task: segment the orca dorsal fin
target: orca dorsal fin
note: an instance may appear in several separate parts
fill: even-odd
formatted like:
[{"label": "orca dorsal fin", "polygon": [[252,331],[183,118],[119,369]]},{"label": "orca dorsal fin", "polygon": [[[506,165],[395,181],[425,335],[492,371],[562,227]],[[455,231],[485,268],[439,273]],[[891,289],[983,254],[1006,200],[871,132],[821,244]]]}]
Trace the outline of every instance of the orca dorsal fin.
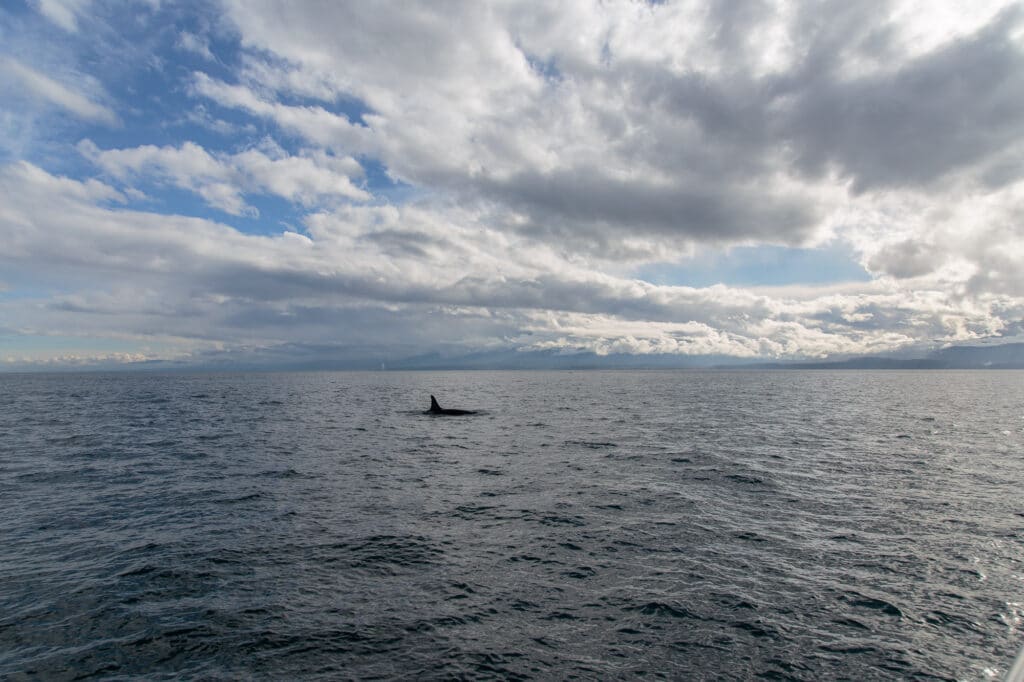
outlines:
[{"label": "orca dorsal fin", "polygon": [[440,412],[442,408],[440,406],[433,395],[430,395],[431,401],[430,412]]}]

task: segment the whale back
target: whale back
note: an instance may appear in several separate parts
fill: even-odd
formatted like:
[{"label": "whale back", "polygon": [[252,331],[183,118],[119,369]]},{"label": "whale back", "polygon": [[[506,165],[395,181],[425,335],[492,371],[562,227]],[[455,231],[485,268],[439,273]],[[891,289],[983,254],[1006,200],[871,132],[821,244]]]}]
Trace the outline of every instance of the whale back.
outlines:
[{"label": "whale back", "polygon": [[446,409],[441,407],[434,396],[431,394],[431,407],[425,414],[444,415],[450,415],[454,416],[461,415],[469,415],[476,414],[476,412],[471,410],[453,409]]}]

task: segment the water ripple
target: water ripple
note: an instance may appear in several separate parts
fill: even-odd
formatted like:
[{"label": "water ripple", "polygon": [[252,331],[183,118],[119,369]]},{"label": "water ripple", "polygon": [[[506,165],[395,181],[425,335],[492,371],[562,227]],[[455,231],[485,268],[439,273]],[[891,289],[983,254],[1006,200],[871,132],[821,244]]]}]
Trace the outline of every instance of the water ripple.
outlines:
[{"label": "water ripple", "polygon": [[[1020,372],[601,372],[465,373],[142,375],[0,375],[0,493],[5,503],[0,524],[0,678],[347,678],[618,679],[648,676],[688,679],[987,679],[1008,667],[1023,634],[1024,516],[1018,484],[1024,477]],[[423,398],[433,392],[482,411],[471,419],[447,420],[423,416]]]}]

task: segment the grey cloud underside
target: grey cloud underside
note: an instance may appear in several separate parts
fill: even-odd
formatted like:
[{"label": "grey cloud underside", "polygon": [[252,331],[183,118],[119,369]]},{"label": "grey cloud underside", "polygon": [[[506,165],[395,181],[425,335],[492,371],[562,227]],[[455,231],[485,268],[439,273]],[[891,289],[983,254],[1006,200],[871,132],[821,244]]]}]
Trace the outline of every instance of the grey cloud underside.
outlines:
[{"label": "grey cloud underside", "polygon": [[[481,191],[532,215],[536,226],[568,220],[576,230],[583,223],[667,234],[676,232],[701,241],[754,239],[758,241],[800,243],[820,217],[803,197],[787,200],[757,187],[741,186],[772,170],[779,156],[809,179],[818,179],[834,170],[853,181],[854,192],[927,184],[1019,144],[1024,134],[1024,53],[1008,37],[1020,24],[1020,12],[1007,11],[978,34],[888,72],[844,80],[828,58],[839,46],[814,47],[794,73],[752,81],[737,73],[714,82],[700,75],[673,76],[662,72],[640,73],[621,67],[641,109],[632,118],[662,124],[646,143],[630,144],[631,152],[677,181],[669,186],[617,181],[590,167],[544,174],[527,171],[505,182],[481,182]],[[672,122],[693,121],[700,127],[699,144],[675,139],[670,128]],[[986,175],[986,185],[1007,184],[1022,177],[1024,166],[1004,163],[998,175]]]},{"label": "grey cloud underside", "polygon": [[[1019,142],[1024,131],[1024,54],[1009,36],[1021,26],[1022,11],[1014,9],[1003,12],[976,34],[905,64],[896,70],[847,81],[835,78],[827,70],[829,52],[821,56],[820,66],[810,65],[799,72],[791,109],[779,128],[785,139],[792,141],[797,154],[796,164],[805,174],[818,175],[834,163],[854,179],[855,191],[931,183],[949,173],[985,159]],[[1008,183],[1021,177],[1024,170],[1019,167],[1014,175],[1007,168],[1000,176],[991,176],[988,184]]]},{"label": "grey cloud underside", "polygon": [[[400,15],[336,7],[315,16],[266,2],[264,19],[235,15],[246,42],[279,55],[304,73],[323,74],[330,57],[306,49],[299,36],[319,42],[345,72],[334,75],[339,88],[369,105],[369,146],[394,175],[413,185],[445,192],[466,202],[490,201],[526,217],[515,228],[540,238],[564,240],[577,250],[619,257],[638,247],[623,240],[645,237],[682,248],[689,242],[802,244],[815,239],[830,218],[817,197],[822,186],[842,188],[848,181],[854,193],[927,186],[978,164],[989,166],[978,179],[994,187],[1022,178],[1021,167],[999,156],[1019,143],[1024,131],[1024,53],[1012,36],[1021,26],[1021,11],[1010,7],[972,34],[907,60],[901,53],[893,28],[877,20],[887,14],[880,3],[800,4],[788,29],[798,55],[787,68],[759,74],[751,66],[757,50],[749,42],[774,14],[766,3],[714,4],[703,21],[711,40],[706,48],[717,69],[675,67],[614,48],[615,26],[610,26],[601,58],[584,58],[570,47],[528,34],[540,30],[526,19],[498,17],[468,5],[455,12],[424,8]],[[371,47],[397,28],[405,38],[385,57]],[[444,122],[431,108],[444,101],[453,113],[449,129],[429,128]],[[384,85],[409,87],[408,97],[396,98]],[[460,111],[460,97],[476,97],[475,110]],[[549,149],[558,156],[539,163],[530,154],[538,155]],[[859,60],[873,63],[863,74],[850,66]],[[480,64],[468,66],[459,57],[476,54]],[[801,186],[779,189],[779,177]],[[457,82],[480,91],[453,91]],[[340,31],[328,40],[326,26]]]},{"label": "grey cloud underside", "polygon": [[[422,349],[486,350],[789,357],[862,354],[1022,333],[1024,314],[1024,165],[1024,18],[1014,6],[971,25],[956,38],[908,36],[900,2],[718,3],[695,9],[682,4],[401,5],[225,1],[221,32],[237,31],[243,54],[187,75],[182,90],[210,121],[241,111],[267,140],[185,140],[125,148],[78,138],[76,158],[98,175],[79,182],[22,162],[0,169],[0,273],[45,295],[0,298],[6,333],[158,339],[186,354],[328,355],[342,348],[408,355]],[[874,281],[757,291],[735,287],[659,286],[630,277],[641,266],[685,268],[692,258],[733,245],[816,245],[831,238],[856,255]],[[258,196],[289,202],[297,217],[289,231],[258,237],[207,219],[134,210],[137,190],[151,185],[193,192],[215,211],[254,221]],[[400,201],[380,188],[380,168],[409,190]]]},{"label": "grey cloud underside", "polygon": [[945,260],[946,254],[932,244],[915,240],[906,240],[888,246],[874,254],[867,264],[873,270],[888,273],[900,278],[909,278],[925,275],[932,271]]},{"label": "grey cloud underside", "polygon": [[707,178],[694,178],[692,182],[658,186],[617,180],[590,169],[579,169],[546,174],[526,171],[503,181],[478,181],[476,187],[483,194],[531,217],[526,233],[538,237],[566,239],[582,251],[593,245],[601,252],[614,255],[617,249],[616,242],[625,228],[631,236],[640,234],[666,239],[674,236],[708,243],[753,240],[764,243],[800,243],[808,237],[817,217],[811,207],[801,202],[759,193],[756,188],[730,187],[726,193],[721,184],[708,183]]}]

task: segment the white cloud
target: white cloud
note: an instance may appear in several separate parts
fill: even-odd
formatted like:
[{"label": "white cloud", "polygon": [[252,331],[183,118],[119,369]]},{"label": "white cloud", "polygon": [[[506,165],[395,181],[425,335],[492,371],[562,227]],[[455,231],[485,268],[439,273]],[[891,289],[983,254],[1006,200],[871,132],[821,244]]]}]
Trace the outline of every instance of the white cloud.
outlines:
[{"label": "white cloud", "polygon": [[[484,215],[438,206],[344,206],[308,218],[308,237],[289,232],[273,237],[248,235],[209,221],[108,208],[102,205],[121,196],[111,187],[53,176],[27,163],[8,167],[0,177],[0,188],[11,199],[0,210],[6,262],[33,262],[36,275],[78,273],[84,293],[52,300],[45,306],[8,301],[0,307],[29,332],[115,334],[177,339],[181,347],[199,352],[215,340],[230,347],[267,347],[282,343],[373,342],[381,350],[404,339],[493,344],[499,339],[523,349],[586,348],[598,353],[724,354],[747,357],[799,357],[878,352],[931,344],[934,340],[965,341],[1005,332],[1021,319],[1022,302],[1009,296],[989,294],[967,298],[938,290],[907,290],[896,281],[863,283],[862,288],[801,297],[773,296],[722,286],[699,288],[661,286],[600,274],[547,246],[487,228]],[[372,325],[349,329],[356,319]]]},{"label": "white cloud", "polygon": [[[268,131],[290,148],[248,139],[228,151],[197,132],[190,141],[101,149],[86,139],[78,147],[109,183],[61,178],[29,163],[12,164],[1,173],[0,261],[45,285],[51,277],[67,282],[66,293],[34,301],[4,297],[0,313],[28,331],[164,339],[179,353],[343,344],[378,349],[410,339],[434,347],[554,349],[610,353],[806,357],[872,353],[1024,333],[1024,166],[1024,16],[1011,1],[928,7],[914,0],[831,5],[827,22],[816,3],[475,3],[414,6],[226,0],[222,17],[165,28],[166,54],[194,53],[210,61],[208,75],[175,64],[190,101],[177,118],[238,140]],[[672,264],[722,246],[828,244],[851,248],[873,281],[757,288],[661,286],[623,276],[642,263]],[[302,226],[272,237],[246,234],[212,221],[127,210],[121,205],[146,182],[186,189],[228,214],[256,216],[253,195],[281,196],[305,215]],[[36,98],[90,121],[117,122],[110,108],[18,61],[6,58],[0,69]],[[78,3],[43,2],[40,10],[71,31],[85,16]],[[208,39],[217,30],[234,30],[242,52],[232,55],[213,56]],[[362,172],[378,165],[406,191],[380,190]]]},{"label": "white cloud", "polygon": [[255,209],[245,204],[243,193],[271,193],[307,207],[342,199],[364,201],[371,197],[368,193],[354,184],[352,178],[362,175],[360,164],[350,157],[338,158],[323,152],[312,152],[306,156],[288,156],[276,149],[271,150],[274,157],[254,148],[235,154],[212,155],[195,143],[187,142],[178,147],[157,147],[150,145],[127,149],[101,150],[89,140],[84,140],[77,146],[83,154],[110,175],[121,180],[149,176],[197,193],[210,205],[233,215],[257,215]]},{"label": "white cloud", "polygon": [[[510,227],[593,254],[653,261],[689,251],[694,243],[814,244],[849,227],[841,219],[850,211],[876,211],[892,192],[924,192],[932,210],[947,206],[939,187],[953,177],[978,176],[994,164],[1003,168],[1003,183],[1021,175],[1010,160],[1024,135],[1024,52],[1012,37],[1021,17],[1005,2],[924,13],[911,2],[848,6],[825,23],[814,4],[779,2],[737,5],[608,3],[547,6],[464,3],[455,8],[378,6],[310,6],[266,0],[226,5],[245,46],[253,47],[235,85],[196,74],[195,93],[266,119],[310,142],[346,153],[379,155],[393,175],[415,186],[453,196],[467,205],[495,203],[517,215]],[[314,97],[324,102],[353,97],[367,106],[366,128],[322,107],[287,104],[278,97]]]},{"label": "white cloud", "polygon": [[178,36],[176,46],[184,51],[192,53],[202,57],[208,61],[217,61],[210,49],[208,41],[204,38],[188,31],[181,31]]},{"label": "white cloud", "polygon": [[251,149],[229,157],[231,162],[256,186],[307,207],[316,205],[325,198],[339,196],[354,200],[364,201],[370,199],[370,193],[354,185],[351,178],[362,176],[362,167],[351,157],[337,157],[321,152],[313,152],[306,156],[286,156],[272,158],[257,150]]},{"label": "white cloud", "polygon": [[291,106],[263,99],[247,87],[227,84],[211,78],[204,73],[196,73],[192,87],[196,93],[209,98],[223,106],[242,109],[254,115],[272,120],[284,130],[301,135],[312,143],[329,148],[356,153],[371,151],[365,129],[348,121],[345,117],[332,113],[321,107],[311,106]]},{"label": "white cloud", "polygon": [[84,95],[11,58],[0,56],[0,76],[15,80],[27,91],[39,98],[85,119],[113,125],[118,124],[118,117],[111,109],[92,101]]},{"label": "white cloud", "polygon": [[92,5],[92,0],[34,0],[39,12],[56,25],[69,32],[76,32],[78,28],[78,18]]}]

